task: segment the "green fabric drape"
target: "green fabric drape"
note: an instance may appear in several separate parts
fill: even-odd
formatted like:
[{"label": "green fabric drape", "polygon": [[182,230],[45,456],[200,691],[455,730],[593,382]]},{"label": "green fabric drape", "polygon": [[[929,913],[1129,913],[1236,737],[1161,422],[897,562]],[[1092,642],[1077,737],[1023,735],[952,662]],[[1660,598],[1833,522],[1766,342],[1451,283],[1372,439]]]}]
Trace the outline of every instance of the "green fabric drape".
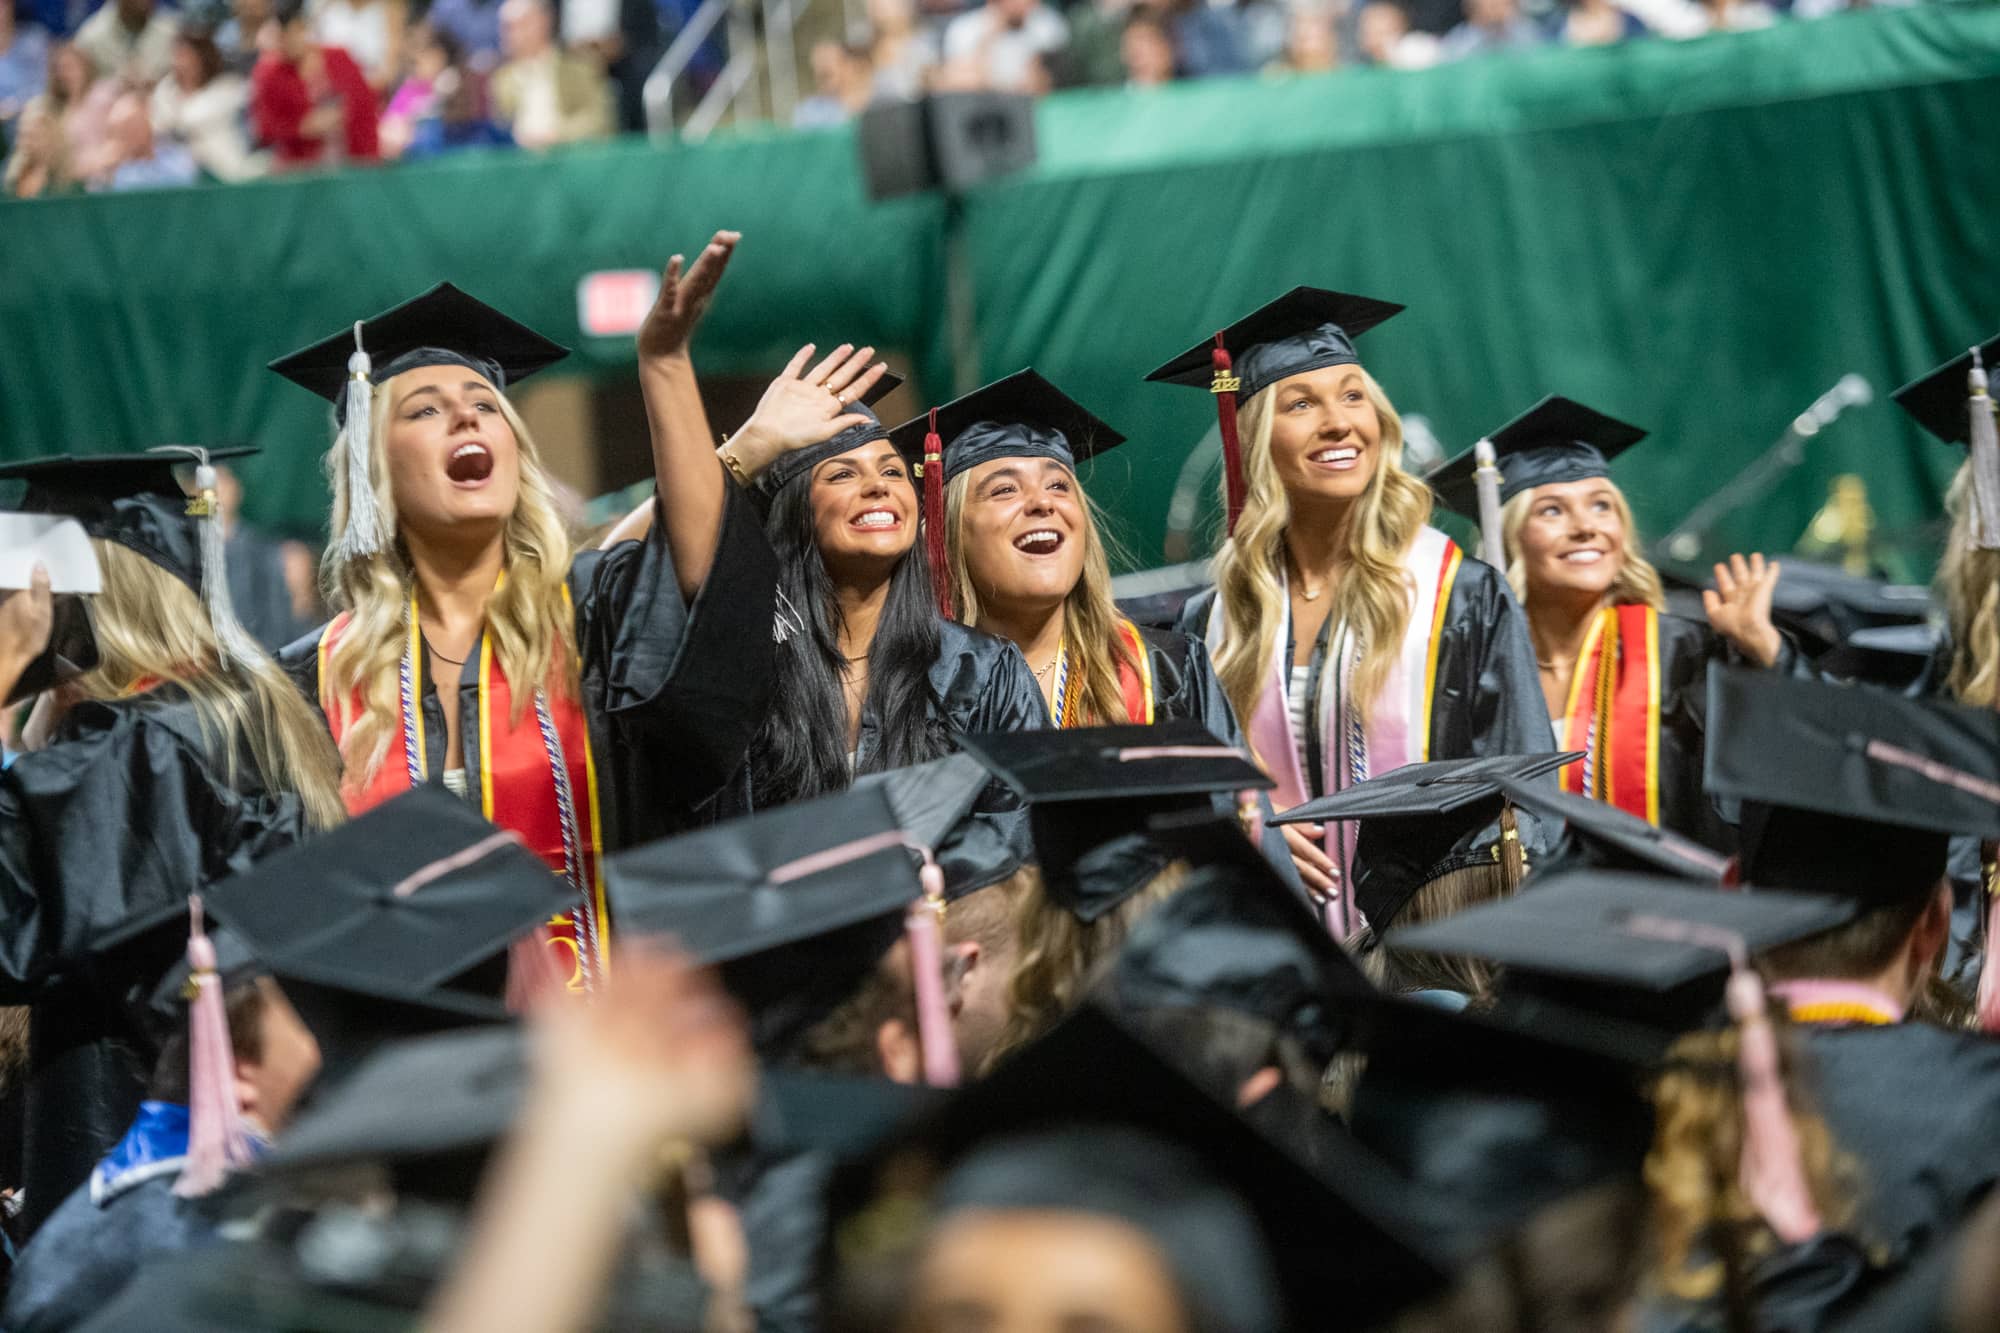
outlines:
[{"label": "green fabric drape", "polygon": [[[971,193],[963,210],[984,376],[1033,364],[1133,438],[1097,465],[1092,493],[1122,518],[1139,563],[1158,560],[1166,500],[1182,461],[1213,421],[1206,394],[1139,383],[1144,370],[1251,306],[1301,281],[1408,302],[1410,311],[1362,340],[1368,366],[1403,411],[1423,414],[1452,451],[1548,391],[1579,398],[1655,431],[1618,466],[1645,530],[1657,533],[1776,437],[1785,422],[1846,371],[1866,375],[1878,396],[1821,436],[1783,488],[1721,529],[1728,542],[1789,547],[1837,472],[1861,472],[1885,527],[1933,514],[1956,456],[1906,426],[1886,391],[2000,325],[2000,269],[1988,257],[2000,208],[2000,162],[1983,133],[2000,98],[2000,7],[1946,4],[1857,13],[1755,33],[1493,58],[1416,74],[1368,70],[1054,96],[1039,106],[1040,165]],[[298,524],[321,513],[325,413],[260,368],[269,357],[446,277],[565,340],[576,339],[575,281],[597,268],[651,266],[727,224],[747,238],[697,353],[714,370],[774,370],[797,342],[850,339],[910,350],[933,394],[948,384],[942,203],[863,201],[850,131],[742,136],[690,149],[616,143],[553,156],[475,155],[431,166],[153,194],[0,206],[0,457],[191,439],[261,441],[268,451],[252,472],[259,515]],[[629,374],[628,343],[580,348],[584,370]]]}]

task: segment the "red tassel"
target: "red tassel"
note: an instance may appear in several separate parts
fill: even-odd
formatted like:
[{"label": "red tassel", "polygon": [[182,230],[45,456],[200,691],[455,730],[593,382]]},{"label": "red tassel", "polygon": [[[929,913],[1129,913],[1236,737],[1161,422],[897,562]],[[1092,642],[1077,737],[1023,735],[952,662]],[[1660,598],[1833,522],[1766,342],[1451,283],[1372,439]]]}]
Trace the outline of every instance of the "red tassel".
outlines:
[{"label": "red tassel", "polygon": [[1212,356],[1214,372],[1211,389],[1216,399],[1224,459],[1228,532],[1232,536],[1245,502],[1246,481],[1237,424],[1237,394],[1242,381],[1233,374],[1233,361],[1223,342],[1223,333],[1217,332]]},{"label": "red tassel", "polygon": [[954,617],[952,589],[947,553],[944,510],[942,442],[937,429],[937,408],[929,411],[928,428],[924,443],[923,482],[923,522],[927,555],[940,614],[949,619]]}]

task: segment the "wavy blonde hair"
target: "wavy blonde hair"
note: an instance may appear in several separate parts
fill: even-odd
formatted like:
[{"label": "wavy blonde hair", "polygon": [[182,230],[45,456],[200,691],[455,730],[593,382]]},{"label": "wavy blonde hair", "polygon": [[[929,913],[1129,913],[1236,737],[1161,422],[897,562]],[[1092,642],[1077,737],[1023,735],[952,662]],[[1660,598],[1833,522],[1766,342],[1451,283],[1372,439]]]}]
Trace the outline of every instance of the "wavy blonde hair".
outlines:
[{"label": "wavy blonde hair", "polygon": [[248,756],[264,791],[297,793],[314,828],[325,830],[346,818],[340,791],[340,761],[324,725],[278,665],[259,649],[253,664],[225,671],[207,610],[195,592],[177,576],[121,544],[92,539],[102,573],[102,591],[86,601],[100,664],[73,683],[75,691],[91,699],[122,699],[147,680],[170,682],[182,688],[193,703],[209,756],[232,786],[239,786],[242,756]]},{"label": "wavy blonde hair", "polygon": [[[1620,487],[1604,478],[1624,534],[1624,551],[1620,567],[1607,596],[1610,605],[1644,604],[1659,612],[1668,609],[1662,579],[1657,570],[1643,553],[1634,516]],[[1531,489],[1511,497],[1501,509],[1503,547],[1507,561],[1506,578],[1524,609],[1528,604],[1526,569],[1518,536],[1530,516],[1535,491]]]},{"label": "wavy blonde hair", "polygon": [[1038,877],[1015,899],[1013,917],[1016,954],[1007,987],[1008,1019],[988,1065],[1046,1032],[1079,1002],[1101,966],[1116,955],[1137,921],[1185,886],[1192,869],[1186,861],[1170,862],[1140,889],[1107,914],[1088,924],[1049,898]]},{"label": "wavy blonde hair", "polygon": [[[1433,504],[1429,488],[1401,468],[1403,433],[1400,418],[1378,382],[1362,370],[1363,389],[1381,424],[1380,458],[1368,486],[1355,503],[1347,525],[1345,566],[1334,590],[1329,613],[1331,624],[1348,624],[1361,634],[1365,649],[1354,674],[1355,713],[1365,723],[1399,650],[1412,611],[1415,588],[1403,561],[1412,541],[1429,520]],[[1292,511],[1271,456],[1276,386],[1252,396],[1238,411],[1239,436],[1244,443],[1246,498],[1235,532],[1225,540],[1215,558],[1216,613],[1223,616],[1223,632],[1214,660],[1217,677],[1238,716],[1247,720],[1254,712],[1277,650],[1270,633],[1287,612],[1283,582],[1284,536]]]},{"label": "wavy blonde hair", "polygon": [[[576,697],[576,649],[572,609],[563,593],[573,548],[557,507],[554,487],[525,424],[504,394],[495,393],[501,415],[515,435],[519,465],[519,498],[503,529],[503,581],[487,601],[486,622],[500,666],[510,682],[534,681],[555,697]],[[331,543],[321,571],[329,604],[351,612],[351,620],[331,653],[319,684],[321,707],[345,728],[341,751],[349,784],[364,786],[381,763],[400,717],[399,667],[408,639],[407,610],[415,585],[415,572],[401,539],[370,556],[338,561]],[[381,512],[393,521],[396,508],[384,454],[398,376],[376,387],[372,398],[370,478]],[[352,501],[346,484],[349,433],[342,429],[326,459],[333,490],[332,531],[336,536],[346,528]],[[532,699],[529,689],[513,690],[512,721],[518,725]],[[358,690],[364,707],[354,717],[351,701]]]},{"label": "wavy blonde hair", "polygon": [[1982,550],[1973,543],[1969,489],[1971,484],[1970,457],[1954,477],[1945,503],[1950,520],[1949,538],[1934,583],[1945,605],[1952,653],[1945,684],[1951,696],[1963,704],[1990,708],[2000,704],[2000,551]]},{"label": "wavy blonde hair", "polygon": [[[1081,502],[1084,550],[1081,575],[1063,603],[1064,639],[1081,669],[1083,720],[1094,725],[1127,721],[1118,666],[1128,661],[1136,671],[1142,665],[1132,660],[1117,626],[1122,618],[1112,597],[1107,541],[1101,530],[1102,515],[1070,470],[1065,468]],[[948,483],[945,499],[947,554],[953,601],[962,624],[982,629],[981,600],[966,557],[964,526],[972,475],[968,470]]]},{"label": "wavy blonde hair", "polygon": [[[1744,1118],[1737,1058],[1739,1030],[1732,1028],[1683,1036],[1670,1048],[1665,1069],[1652,1087],[1656,1131],[1643,1173],[1652,1196],[1659,1285],[1672,1295],[1686,1301],[1708,1301],[1724,1291],[1728,1273],[1724,1258],[1734,1252],[1747,1261],[1774,1249],[1776,1240],[1742,1184]],[[1839,1151],[1827,1124],[1802,1095],[1795,1035],[1782,1017],[1772,1018],[1779,1027],[1780,1068],[1788,1108],[1796,1127],[1807,1189],[1827,1231],[1841,1230],[1853,1216],[1861,1184],[1856,1165]]]}]

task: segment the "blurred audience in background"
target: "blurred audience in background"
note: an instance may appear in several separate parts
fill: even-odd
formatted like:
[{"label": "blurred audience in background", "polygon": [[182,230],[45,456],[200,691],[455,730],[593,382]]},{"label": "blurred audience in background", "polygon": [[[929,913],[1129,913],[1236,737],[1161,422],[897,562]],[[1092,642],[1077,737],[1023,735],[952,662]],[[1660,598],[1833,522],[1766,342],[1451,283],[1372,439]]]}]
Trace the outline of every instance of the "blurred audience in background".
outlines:
[{"label": "blurred audience in background", "polygon": [[[473,146],[541,149],[646,129],[645,83],[700,0],[0,0],[0,135],[7,194],[24,197],[178,180],[189,157],[200,179],[229,182],[281,170],[428,157]],[[847,123],[877,99],[913,99],[934,91],[1044,92],[1067,87],[1153,87],[1184,80],[1257,73],[1312,76],[1364,65],[1403,70],[1550,45],[1577,47],[1752,30],[1856,7],[1872,0],[859,0],[834,7],[804,0],[794,15],[809,91],[789,112],[797,128]],[[690,108],[719,71],[727,24],[698,48],[684,73]],[[149,106],[149,136],[126,116],[113,133],[112,105],[129,93]]]},{"label": "blurred audience in background", "polygon": [[506,0],[501,7],[501,32],[506,61],[493,73],[490,90],[495,118],[508,127],[516,145],[539,150],[563,144],[607,137],[615,131],[615,103],[606,74],[590,57],[562,50],[555,40],[555,16],[547,0]]},{"label": "blurred audience in background", "polygon": [[161,138],[154,133],[146,97],[137,91],[124,91],[115,100],[108,120],[105,147],[87,183],[92,190],[121,191],[191,185],[198,179],[199,171],[190,150],[175,140]]}]

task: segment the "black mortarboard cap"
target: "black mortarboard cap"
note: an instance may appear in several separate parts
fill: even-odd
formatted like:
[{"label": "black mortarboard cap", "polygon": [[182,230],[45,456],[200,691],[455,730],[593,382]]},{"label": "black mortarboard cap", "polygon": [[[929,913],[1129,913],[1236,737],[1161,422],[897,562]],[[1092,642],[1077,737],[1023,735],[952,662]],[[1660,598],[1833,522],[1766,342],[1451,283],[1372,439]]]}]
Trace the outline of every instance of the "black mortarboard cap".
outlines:
[{"label": "black mortarboard cap", "polygon": [[1098,1008],[1087,1004],[1041,1039],[919,1119],[863,1165],[842,1173],[835,1186],[835,1249],[851,1263],[870,1235],[872,1220],[901,1210],[912,1182],[938,1180],[931,1202],[943,1212],[962,1207],[1052,1209],[1109,1215],[1133,1225],[1159,1245],[1201,1327],[1247,1333],[1325,1327],[1329,1285],[1340,1292],[1341,1322],[1369,1327],[1442,1286],[1441,1260],[1404,1205],[1409,1191],[1382,1165],[1336,1130],[1328,1138],[1338,1157],[1319,1172],[1277,1146],[1179,1070],[1171,1060]]},{"label": "black mortarboard cap", "polygon": [[767,509],[776,493],[792,480],[808,473],[820,463],[875,441],[889,439],[889,433],[872,411],[873,405],[902,385],[904,377],[886,371],[872,388],[858,401],[850,405],[845,411],[865,415],[869,420],[846,428],[821,443],[790,451],[773,460],[757,478],[751,492],[760,505]]},{"label": "black mortarboard cap", "polygon": [[[372,361],[371,382],[378,384],[409,370],[436,365],[462,365],[482,375],[499,391],[568,356],[569,350],[447,282],[361,322],[361,345]],[[268,368],[339,406],[343,402],[350,358],[356,350],[355,331],[351,325],[315,343],[271,362]]]},{"label": "black mortarboard cap", "polygon": [[855,789],[880,788],[887,797],[897,825],[917,843],[930,848],[944,873],[946,898],[950,901],[1008,878],[1034,858],[1027,822],[1015,793],[996,781],[981,761],[965,753],[954,753],[937,760],[862,776],[855,781]]},{"label": "black mortarboard cap", "polygon": [[[174,575],[199,594],[203,591],[199,515],[188,512],[195,502],[179,478],[197,464],[200,456],[193,450],[165,449],[137,454],[62,455],[0,465],[0,482],[23,481],[20,497],[5,507],[16,512],[59,514],[76,518],[90,536],[123,545]],[[256,448],[244,446],[203,451],[210,463],[256,454]]]},{"label": "black mortarboard cap", "polygon": [[[1646,437],[1647,432],[1564,397],[1550,395],[1488,435],[1502,477],[1500,493],[1502,503],[1535,487],[1609,476],[1608,462]],[[1479,507],[1474,476],[1477,464],[1474,450],[1467,450],[1437,466],[1426,478],[1444,505],[1475,518]]]},{"label": "black mortarboard cap", "polygon": [[1504,755],[1411,764],[1281,813],[1275,823],[1360,821],[1355,853],[1354,888],[1357,903],[1377,933],[1389,927],[1421,887],[1452,871],[1499,861],[1498,830],[1494,827],[1506,802],[1503,781],[1529,782],[1546,776],[1580,756],[1555,752],[1535,755]]},{"label": "black mortarboard cap", "polygon": [[1247,789],[1266,790],[1274,784],[1242,749],[1226,746],[1193,719],[1165,719],[1153,725],[995,733],[963,738],[961,743],[1028,802],[1036,855],[1048,896],[1087,923],[1097,919],[1129,898],[1176,858],[1176,852],[1152,834],[1151,825],[1161,815],[1215,810],[1217,800]]},{"label": "black mortarboard cap", "polygon": [[[1233,362],[1233,374],[1242,382],[1236,391],[1239,402],[1286,377],[1329,366],[1359,363],[1352,339],[1403,311],[1405,306],[1367,297],[1300,285],[1221,330],[1220,337]],[[1149,373],[1145,379],[1209,389],[1212,383],[1214,338],[1207,338]]]},{"label": "black mortarboard cap", "polygon": [[1984,838],[2000,836],[2000,718],[1994,711],[1765,672],[1716,668],[1710,671],[1705,785],[1713,795],[1744,801],[1742,878],[1751,884],[1843,895],[1879,905],[1931,891],[1944,873],[1948,838],[1955,834]]},{"label": "black mortarboard cap", "polygon": [[[1503,780],[1500,785],[1510,801],[1552,824],[1564,824],[1582,864],[1605,869],[1623,869],[1662,873],[1714,884],[1723,883],[1731,869],[1730,859],[1668,829],[1661,828],[1613,805],[1538,783]],[[1545,872],[1554,870],[1554,863],[1544,863]]]},{"label": "black mortarboard cap", "polygon": [[[1949,444],[1968,445],[1970,438],[1969,382],[1973,353],[1969,350],[1896,390],[1891,396],[1909,415],[1934,436]],[[1989,376],[2000,374],[2000,336],[1996,336],[1979,346],[1980,357]]]},{"label": "black mortarboard cap", "polygon": [[[723,982],[750,1012],[755,1043],[766,1058],[783,1058],[795,1041],[855,993],[902,932],[905,913],[923,895],[913,855],[897,838],[901,832],[887,795],[880,787],[849,791],[786,806],[638,848],[608,859],[605,876],[613,917],[626,932],[669,935],[699,961],[720,965]],[[803,870],[800,862],[828,855],[820,869]]]},{"label": "black mortarboard cap", "polygon": [[418,788],[313,840],[272,856],[208,892],[208,906],[272,972],[341,1073],[364,1050],[386,1037],[503,1019],[507,945],[569,903],[569,890],[541,861],[463,802],[441,791]]},{"label": "black mortarboard cap", "polygon": [[1098,995],[1118,1012],[1188,1008],[1227,1008],[1264,1020],[1322,1065],[1339,1052],[1339,1009],[1345,999],[1374,993],[1373,986],[1230,818],[1155,830],[1163,846],[1194,867],[1183,887],[1134,925]]},{"label": "black mortarboard cap", "polygon": [[1681,1030],[1698,1026],[1719,998],[1730,960],[1724,952],[1704,944],[1657,938],[1645,932],[1649,920],[1687,924],[1740,937],[1750,955],[1806,939],[1847,923],[1857,911],[1852,900],[1809,894],[1738,892],[1689,885],[1688,881],[1626,872],[1579,870],[1552,877],[1504,900],[1478,906],[1438,921],[1391,931],[1386,943],[1399,950],[1471,957],[1507,967],[1503,997],[1520,987],[1591,1011]]},{"label": "black mortarboard cap", "polygon": [[1815,661],[1814,666],[1823,674],[1885,686],[1900,692],[1928,671],[1946,642],[1937,629],[1925,622],[1906,624],[1872,625],[1853,630]]},{"label": "black mortarboard cap", "polygon": [[[1001,458],[1027,457],[1052,459],[1074,470],[1078,463],[1124,442],[1125,438],[1033,369],[1024,369],[979,388],[936,409],[936,427],[943,449],[945,483],[971,468]],[[911,463],[921,465],[931,418],[928,413],[896,426],[888,435]]]}]

